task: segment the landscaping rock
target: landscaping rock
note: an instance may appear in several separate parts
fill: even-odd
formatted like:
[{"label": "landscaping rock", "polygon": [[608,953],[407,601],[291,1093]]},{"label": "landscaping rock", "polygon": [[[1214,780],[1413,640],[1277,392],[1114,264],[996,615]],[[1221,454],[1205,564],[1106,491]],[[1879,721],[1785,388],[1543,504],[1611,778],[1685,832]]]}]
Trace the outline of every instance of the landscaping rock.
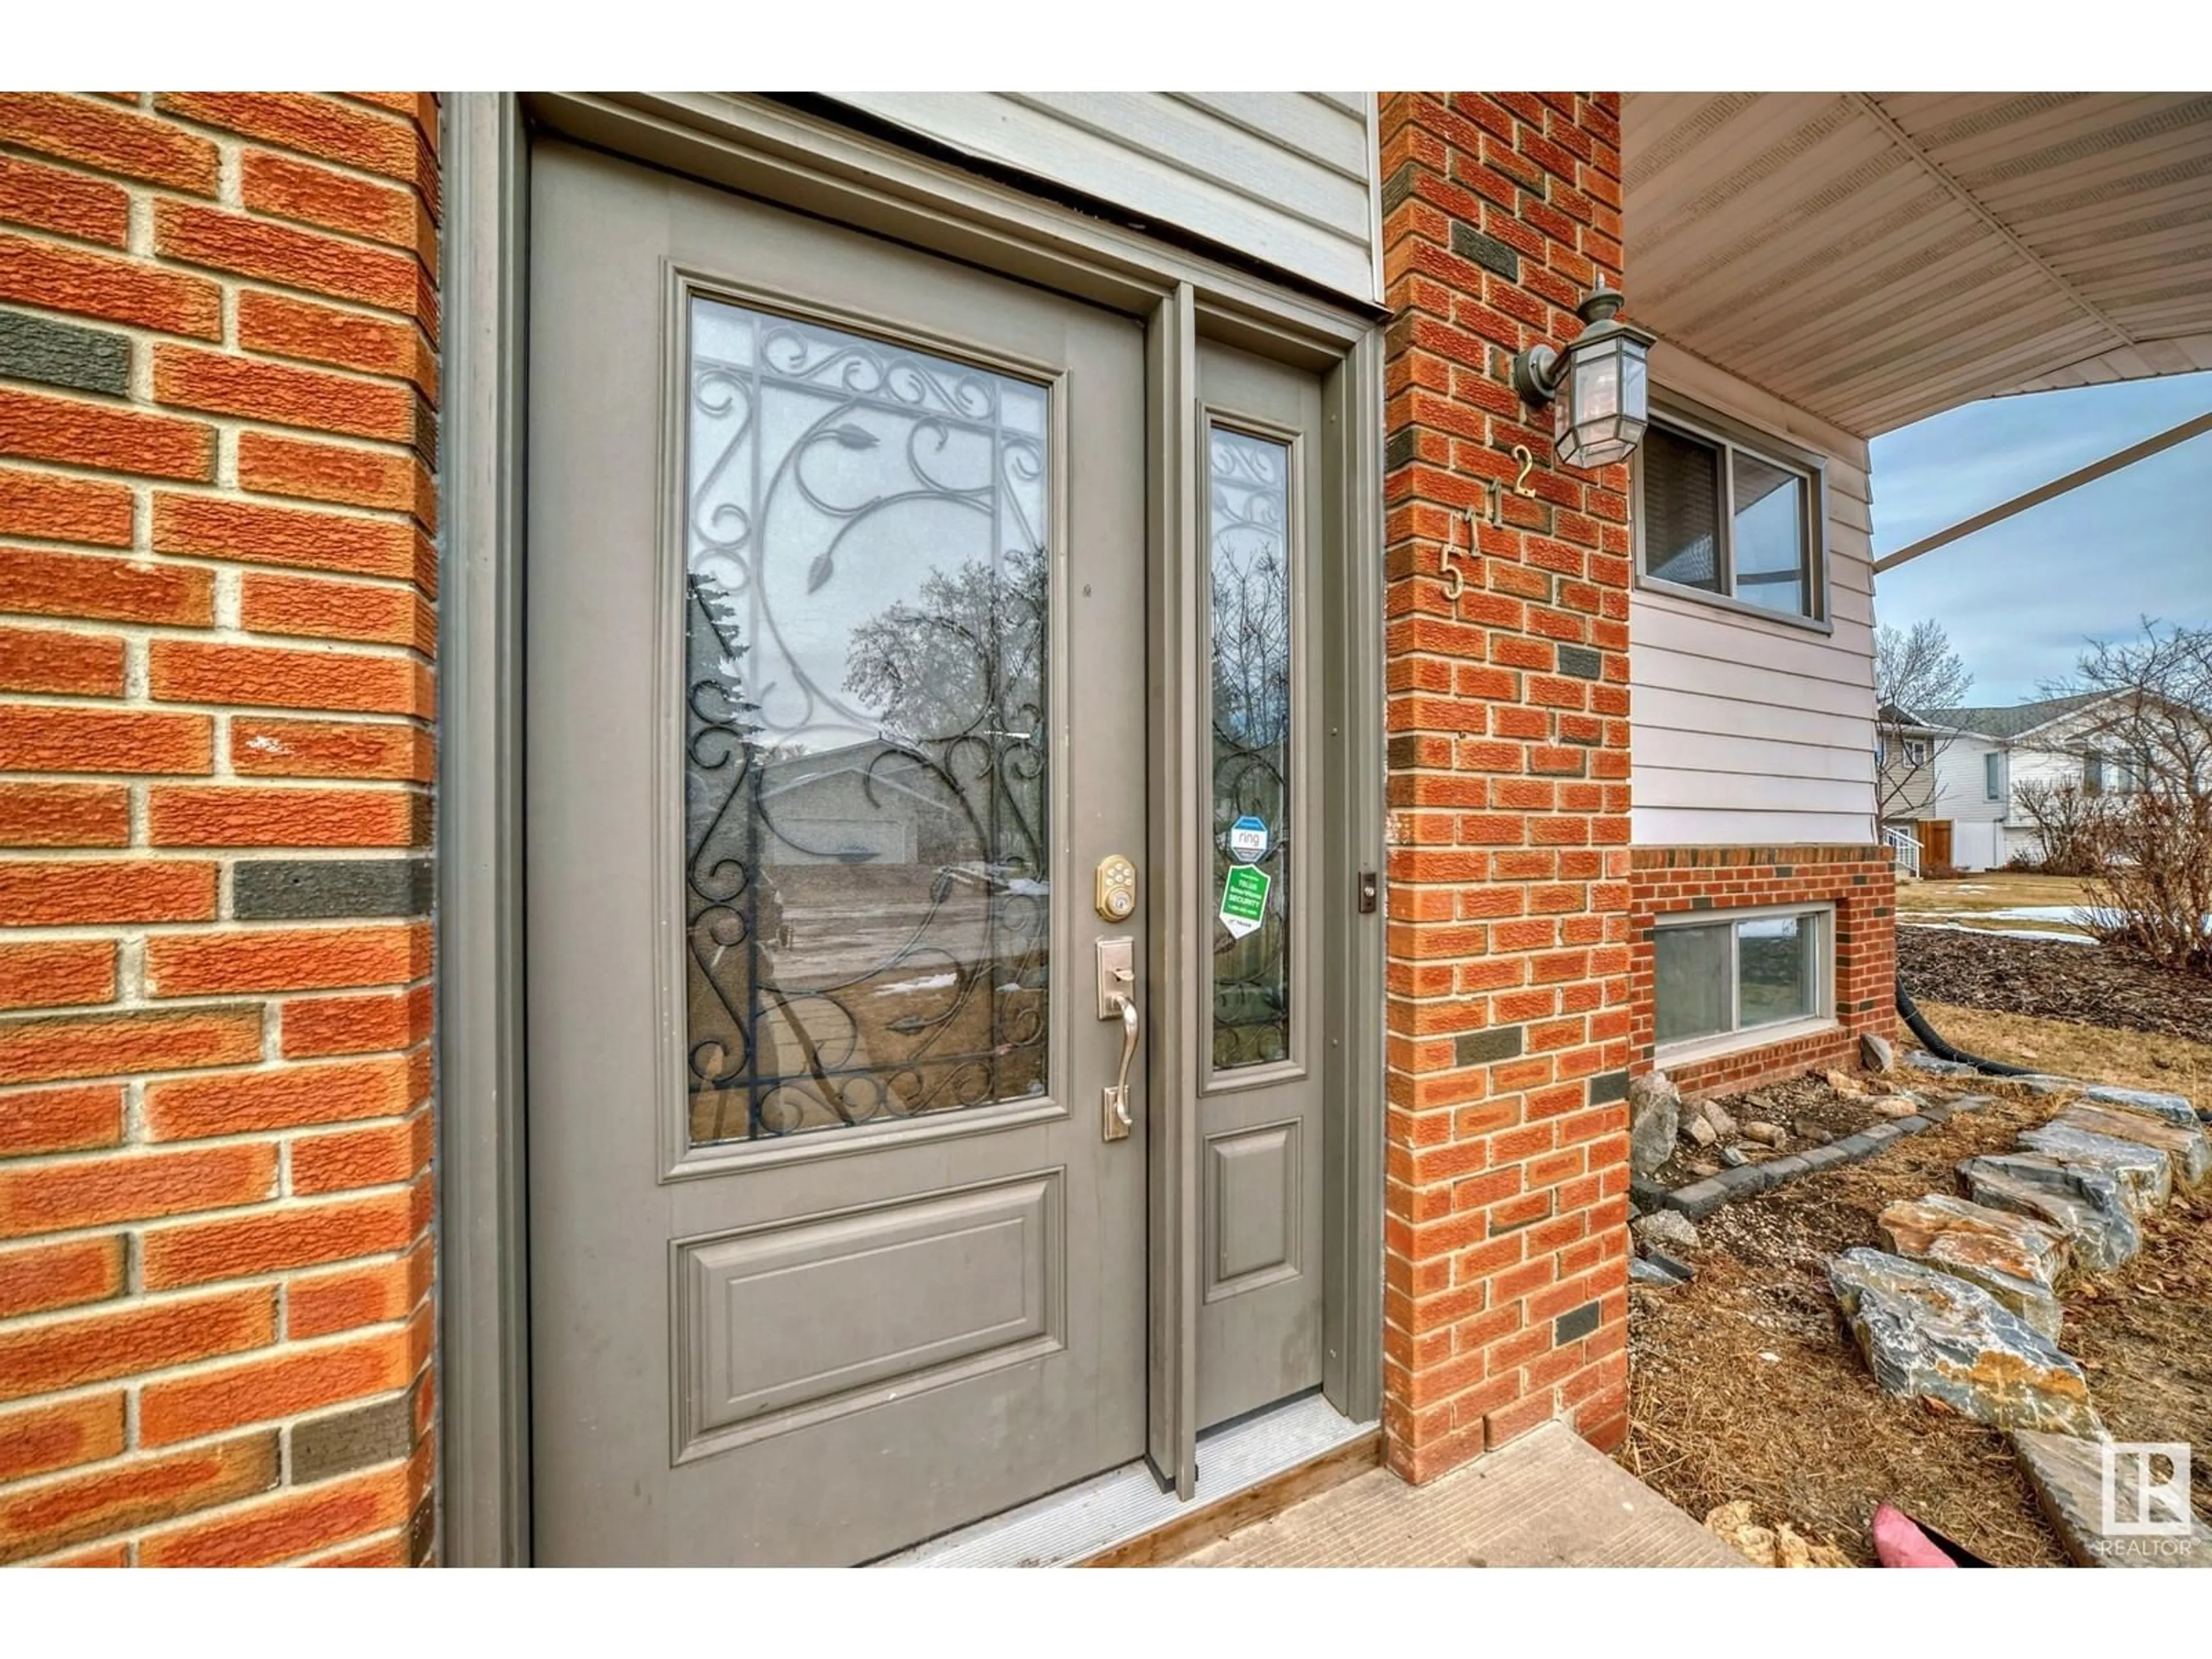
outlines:
[{"label": "landscaping rock", "polygon": [[1723,1146],[1719,1150],[1718,1156],[1722,1164],[1729,1169],[1745,1167],[1750,1162],[1746,1153],[1734,1146]]},{"label": "landscaping rock", "polygon": [[1802,1139],[1816,1146],[1825,1146],[1836,1139],[1831,1131],[1815,1125],[1808,1125],[1802,1127],[1798,1132]]},{"label": "landscaping rock", "polygon": [[2068,1167],[2096,1170],[2110,1173],[2119,1181],[2122,1195],[2131,1212],[2139,1217],[2167,1202],[2172,1191],[2172,1164],[2165,1152],[2133,1141],[2083,1130],[2055,1121],[2018,1136],[2021,1146],[2048,1155]]},{"label": "landscaping rock", "polygon": [[1662,1210],[1640,1218],[1632,1224],[1632,1230],[1638,1243],[1648,1248],[1657,1248],[1671,1250],[1696,1249],[1700,1242],[1695,1224],[1680,1212]]},{"label": "landscaping rock", "polygon": [[1942,1270],[1987,1291],[2040,1334],[2056,1342],[2060,1334],[2063,1314],[2053,1285],[2070,1261],[2070,1248],[2064,1232],[2037,1219],[1940,1194],[1929,1194],[1919,1200],[1897,1201],[1886,1207],[1876,1219],[1882,1246],[1895,1255]]},{"label": "landscaping rock", "polygon": [[1954,1113],[1978,1111],[1996,1103],[1993,1097],[1984,1095],[1967,1095],[1954,1097],[1948,1103],[1950,1109]]},{"label": "landscaping rock", "polygon": [[2081,1366],[1984,1291],[1951,1274],[1859,1246],[1844,1252],[1829,1264],[1831,1285],[1878,1383],[1890,1393],[1924,1399],[1995,1427],[2033,1429],[2091,1436],[2102,1433]]},{"label": "landscaping rock", "polygon": [[1708,1099],[1697,1103],[1693,1109],[1711,1126],[1719,1139],[1724,1140],[1734,1139],[1740,1132],[1734,1116],[1716,1101]]},{"label": "landscaping rock", "polygon": [[2075,1263],[2085,1271],[2103,1273],[2122,1266],[2140,1252],[2142,1237],[2115,1177],[2095,1170],[2073,1170],[2054,1160],[2029,1153],[1970,1158],[1959,1165],[1960,1177],[1976,1204],[2030,1216],[2062,1229],[2067,1234]]},{"label": "landscaping rock", "polygon": [[[2212,1567],[2212,1529],[2192,1516],[2189,1533],[2180,1536],[2107,1534],[2103,1525],[2105,1508],[2105,1455],[2100,1441],[2031,1431],[2016,1431],[2012,1437],[2014,1451],[2045,1515],[2070,1555],[2080,1565],[2095,1567]],[[2120,1494],[2115,1514],[2130,1522],[2141,1519],[2135,1493]],[[2154,1510],[2149,1519],[2163,1519],[2163,1512]],[[2132,1458],[2119,1466],[2132,1472]]]},{"label": "landscaping rock", "polygon": [[1894,1049],[1889,1041],[1877,1034],[1869,1032],[1862,1034],[1858,1046],[1863,1069],[1879,1074],[1889,1073],[1894,1063]]},{"label": "landscaping rock", "polygon": [[1920,1110],[1920,1103],[1916,1100],[1904,1095],[1892,1095],[1875,1098],[1868,1102],[1871,1109],[1883,1117],[1897,1120],[1917,1115]]},{"label": "landscaping rock", "polygon": [[1923,1051],[1916,1050],[1905,1057],[1905,1064],[1915,1069],[1938,1075],[1979,1075],[1978,1068],[1966,1063],[1942,1060]]},{"label": "landscaping rock", "polygon": [[2082,1100],[2128,1108],[2155,1116],[2184,1128],[2198,1127],[2199,1115],[2189,1100],[2179,1095],[2136,1090],[2102,1084],[2088,1085],[2082,1090]]},{"label": "landscaping rock", "polygon": [[1728,1202],[1732,1194],[1717,1176],[1675,1189],[1666,1194],[1665,1206],[1694,1220],[1703,1219]]},{"label": "landscaping rock", "polygon": [[1674,1284],[1687,1284],[1696,1278],[1696,1268],[1659,1251],[1650,1251],[1644,1257],[1636,1259],[1667,1275]]},{"label": "landscaping rock", "polygon": [[1632,1284],[1642,1284],[1662,1289],[1676,1287],[1685,1282],[1650,1261],[1639,1256],[1630,1259],[1628,1275]]},{"label": "landscaping rock", "polygon": [[1778,1125],[1767,1122],[1747,1121],[1741,1126],[1743,1137],[1756,1143],[1778,1149],[1784,1146],[1788,1139],[1788,1133]]},{"label": "landscaping rock", "polygon": [[1680,1097],[1677,1088],[1663,1072],[1655,1071],[1635,1079],[1630,1085],[1630,1160],[1632,1174],[1648,1174],[1660,1168],[1673,1154],[1678,1133]]},{"label": "landscaping rock", "polygon": [[1706,1148],[1713,1146],[1719,1137],[1711,1125],[1701,1116],[1689,1117],[1680,1125],[1680,1133],[1697,1146]]},{"label": "landscaping rock", "polygon": [[1824,1080],[1831,1090],[1842,1096],[1856,1098],[1866,1092],[1857,1080],[1848,1073],[1835,1070],[1831,1070],[1824,1073]]},{"label": "landscaping rock", "polygon": [[2186,1127],[2132,1108],[2095,1104],[2085,1098],[2069,1104],[2052,1121],[2056,1123],[2156,1148],[2166,1153],[2171,1161],[2173,1182],[2185,1188],[2199,1187],[2212,1173],[2212,1139],[2192,1122]]},{"label": "landscaping rock", "polygon": [[2078,1090],[2083,1086],[2078,1080],[2051,1074],[2029,1074],[2006,1079],[2008,1083],[2023,1087],[2039,1097]]}]

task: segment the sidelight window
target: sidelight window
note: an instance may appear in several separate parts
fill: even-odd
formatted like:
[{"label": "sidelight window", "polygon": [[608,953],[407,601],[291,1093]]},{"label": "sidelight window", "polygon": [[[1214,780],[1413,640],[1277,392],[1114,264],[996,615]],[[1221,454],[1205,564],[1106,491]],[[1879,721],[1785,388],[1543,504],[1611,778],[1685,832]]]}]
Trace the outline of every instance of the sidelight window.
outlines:
[{"label": "sidelight window", "polygon": [[1293,446],[1215,424],[1208,429],[1207,459],[1213,848],[1212,890],[1220,900],[1212,921],[1212,1051],[1216,1070],[1268,1064],[1289,1058],[1291,1004],[1290,880],[1296,849],[1292,835],[1293,539],[1291,483]]}]

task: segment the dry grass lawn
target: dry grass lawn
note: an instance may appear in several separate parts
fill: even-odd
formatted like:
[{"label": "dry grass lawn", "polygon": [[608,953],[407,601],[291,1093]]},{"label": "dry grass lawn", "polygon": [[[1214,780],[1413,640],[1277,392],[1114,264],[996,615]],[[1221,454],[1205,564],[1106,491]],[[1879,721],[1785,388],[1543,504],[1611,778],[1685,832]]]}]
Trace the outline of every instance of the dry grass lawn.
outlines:
[{"label": "dry grass lawn", "polygon": [[1921,1001],[1919,1007],[1938,1033],[1954,1046],[1985,1058],[2023,1065],[2089,1081],[2184,1094],[2199,1101],[2212,1100],[2212,1043],[2160,1034],[2112,1029],[2027,1015],[1996,1012],[1932,1001]]},{"label": "dry grass lawn", "polygon": [[1905,915],[1933,911],[1985,911],[2025,906],[2080,905],[2086,902],[2082,884],[2075,878],[1996,871],[1966,875],[1953,879],[1899,883],[1897,894],[1898,909]]}]

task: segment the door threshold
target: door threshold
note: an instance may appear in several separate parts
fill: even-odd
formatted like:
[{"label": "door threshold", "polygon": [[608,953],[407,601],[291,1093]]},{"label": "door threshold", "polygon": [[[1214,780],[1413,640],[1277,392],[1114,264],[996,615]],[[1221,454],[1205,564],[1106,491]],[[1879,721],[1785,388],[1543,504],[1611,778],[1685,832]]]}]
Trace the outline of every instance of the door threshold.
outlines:
[{"label": "door threshold", "polygon": [[[1199,1437],[1200,1480],[1188,1503],[1162,1489],[1143,1458],[875,1562],[881,1567],[1053,1567],[1079,1565],[1139,1565],[1163,1557],[1159,1547],[1172,1528],[1172,1554],[1205,1541],[1186,1526],[1220,1515],[1225,1505],[1282,1478],[1322,1465],[1349,1475],[1373,1458],[1353,1458],[1352,1448],[1376,1444],[1377,1424],[1351,1422],[1316,1391],[1259,1411]],[[1236,1515],[1252,1519],[1240,1504]],[[1302,1481],[1295,1496],[1308,1495]]]}]

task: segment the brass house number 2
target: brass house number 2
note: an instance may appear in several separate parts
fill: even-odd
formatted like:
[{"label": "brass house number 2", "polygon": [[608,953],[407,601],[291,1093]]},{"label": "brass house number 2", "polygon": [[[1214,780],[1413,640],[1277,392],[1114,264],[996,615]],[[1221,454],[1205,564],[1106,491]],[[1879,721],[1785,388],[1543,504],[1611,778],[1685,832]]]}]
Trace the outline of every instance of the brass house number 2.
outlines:
[{"label": "brass house number 2", "polygon": [[[1445,595],[1455,607],[1466,583],[1459,563],[1462,552],[1449,540],[1439,544],[1439,570],[1443,580]],[[1534,498],[1539,493],[1526,483],[1534,465],[1532,453],[1527,446],[1516,444],[1510,453],[1520,464],[1510,492],[1516,497]],[[1489,499],[1490,521],[1494,527],[1503,527],[1502,504],[1506,488],[1501,479],[1486,480],[1485,489]],[[1468,553],[1474,550],[1475,509],[1469,507],[1465,515],[1468,523]]]}]

